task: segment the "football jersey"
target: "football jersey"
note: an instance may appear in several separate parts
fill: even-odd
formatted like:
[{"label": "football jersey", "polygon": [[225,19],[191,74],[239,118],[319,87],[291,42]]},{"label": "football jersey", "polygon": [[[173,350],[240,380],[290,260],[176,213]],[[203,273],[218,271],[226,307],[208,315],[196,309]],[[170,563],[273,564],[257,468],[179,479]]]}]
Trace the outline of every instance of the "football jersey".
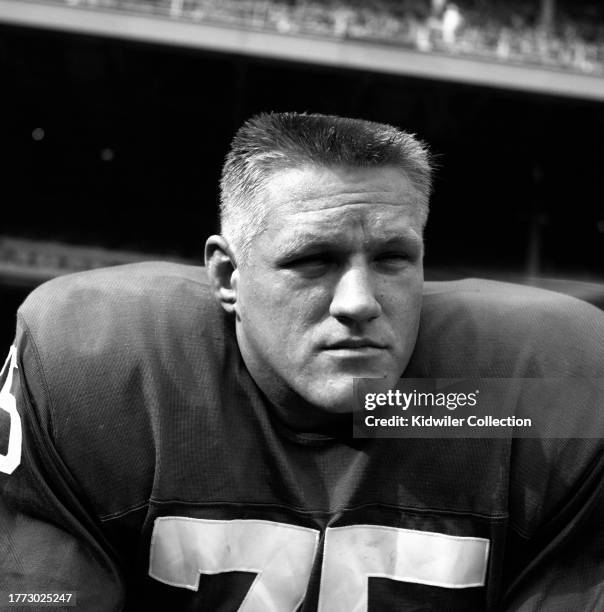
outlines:
[{"label": "football jersey", "polygon": [[[16,340],[0,378],[0,593],[74,592],[78,608],[88,611],[155,610],[230,612],[370,612],[396,610],[490,610],[604,610],[604,458],[599,430],[604,397],[587,406],[568,406],[568,426],[586,432],[585,439],[405,439],[353,438],[351,429],[325,436],[295,431],[276,418],[274,409],[248,373],[237,346],[234,323],[214,299],[203,268],[149,262],[60,277],[36,289],[19,309]],[[418,342],[404,376],[411,378],[600,378],[604,376],[604,314],[590,305],[552,292],[488,281],[426,282]]]}]

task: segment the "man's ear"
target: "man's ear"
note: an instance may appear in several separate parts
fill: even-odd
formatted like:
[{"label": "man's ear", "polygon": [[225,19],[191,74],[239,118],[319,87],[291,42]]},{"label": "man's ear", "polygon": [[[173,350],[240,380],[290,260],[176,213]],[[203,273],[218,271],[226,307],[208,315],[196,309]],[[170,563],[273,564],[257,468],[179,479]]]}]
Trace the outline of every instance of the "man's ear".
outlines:
[{"label": "man's ear", "polygon": [[235,312],[235,307],[237,299],[237,282],[239,273],[234,255],[226,240],[221,235],[213,235],[208,238],[205,247],[205,264],[209,278],[213,288],[214,294],[225,311],[229,313]]}]

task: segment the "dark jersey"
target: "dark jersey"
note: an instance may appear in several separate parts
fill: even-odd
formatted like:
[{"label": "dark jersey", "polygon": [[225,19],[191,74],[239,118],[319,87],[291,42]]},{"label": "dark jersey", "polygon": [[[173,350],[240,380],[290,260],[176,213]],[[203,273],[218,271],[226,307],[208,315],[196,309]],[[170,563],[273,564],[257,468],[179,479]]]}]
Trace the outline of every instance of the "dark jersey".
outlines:
[{"label": "dark jersey", "polygon": [[[36,289],[19,310],[17,336],[0,383],[0,593],[75,592],[80,610],[207,610],[213,612],[335,612],[403,610],[604,610],[604,459],[601,440],[594,434],[604,402],[601,395],[584,407],[568,406],[568,427],[581,428],[592,439],[354,439],[349,431],[333,437],[293,432],[274,417],[274,411],[247,371],[238,350],[233,323],[213,299],[203,269],[151,262],[61,277]],[[418,344],[404,376],[412,378],[604,377],[604,315],[585,303],[550,292],[494,282],[471,280],[426,284]]]}]

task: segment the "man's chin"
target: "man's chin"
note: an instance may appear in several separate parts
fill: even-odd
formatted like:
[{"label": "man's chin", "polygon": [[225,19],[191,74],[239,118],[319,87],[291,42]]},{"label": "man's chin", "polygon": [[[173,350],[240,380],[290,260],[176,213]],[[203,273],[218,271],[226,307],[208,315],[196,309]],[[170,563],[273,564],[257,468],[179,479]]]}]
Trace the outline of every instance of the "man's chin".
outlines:
[{"label": "man's chin", "polygon": [[355,396],[355,379],[369,379],[382,381],[379,386],[386,390],[395,386],[401,374],[377,372],[372,370],[357,373],[353,375],[337,376],[321,379],[308,388],[306,393],[302,394],[307,401],[321,410],[333,414],[343,414],[350,413],[363,409],[362,405]]},{"label": "man's chin", "polygon": [[[335,351],[325,351],[316,366],[318,376],[328,380],[333,384],[337,386],[343,383],[347,383],[353,379],[364,378],[382,378],[395,379],[399,377],[404,368],[399,368],[400,358],[384,350],[379,350],[375,353],[356,355],[356,351],[349,349],[350,355],[343,349],[343,353]],[[392,376],[396,370],[397,376]]]},{"label": "man's chin", "polygon": [[353,412],[355,410],[353,377],[346,377],[345,379],[327,380],[323,380],[312,387],[309,392],[305,394],[306,398],[309,402],[320,410],[332,414],[344,414]]}]

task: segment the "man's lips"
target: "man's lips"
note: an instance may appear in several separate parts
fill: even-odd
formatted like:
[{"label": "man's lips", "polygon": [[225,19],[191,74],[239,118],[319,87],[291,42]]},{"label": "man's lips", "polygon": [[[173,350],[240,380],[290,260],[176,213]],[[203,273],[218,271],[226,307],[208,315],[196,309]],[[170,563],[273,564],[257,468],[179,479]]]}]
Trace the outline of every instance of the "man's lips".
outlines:
[{"label": "man's lips", "polygon": [[348,339],[344,339],[337,341],[330,342],[324,345],[323,350],[331,350],[335,351],[340,350],[357,350],[359,351],[373,349],[383,349],[388,348],[386,344],[369,339],[363,338],[350,338]]}]

